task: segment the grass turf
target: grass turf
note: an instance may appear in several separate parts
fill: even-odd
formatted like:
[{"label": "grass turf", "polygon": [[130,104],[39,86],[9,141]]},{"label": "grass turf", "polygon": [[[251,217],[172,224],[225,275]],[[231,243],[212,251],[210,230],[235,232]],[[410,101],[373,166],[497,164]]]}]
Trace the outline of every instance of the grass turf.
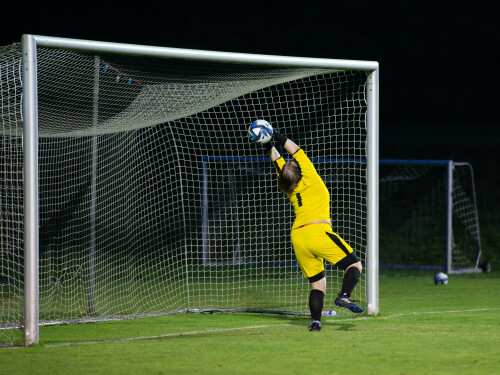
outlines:
[{"label": "grass turf", "polygon": [[380,287],[380,313],[377,317],[345,318],[324,318],[322,332],[307,332],[308,318],[251,314],[188,314],[150,319],[40,328],[40,345],[30,348],[7,348],[0,350],[1,374],[86,374],[91,373],[122,374],[126,373],[149,374],[360,374],[426,374],[430,372],[444,374],[465,374],[494,373],[499,369],[498,348],[500,333],[500,274],[474,275],[451,275],[449,285],[435,286],[432,281],[432,274],[388,272],[381,272]]}]

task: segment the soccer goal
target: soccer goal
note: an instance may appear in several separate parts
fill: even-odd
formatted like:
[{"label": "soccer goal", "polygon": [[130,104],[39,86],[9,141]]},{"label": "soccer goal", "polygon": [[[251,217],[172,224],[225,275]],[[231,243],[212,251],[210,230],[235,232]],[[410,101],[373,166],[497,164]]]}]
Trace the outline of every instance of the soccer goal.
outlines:
[{"label": "soccer goal", "polygon": [[448,273],[480,272],[482,255],[476,193],[472,166],[468,163],[449,160],[388,160],[380,159],[380,166],[380,263],[381,267],[411,269],[427,269],[442,270]]},{"label": "soccer goal", "polygon": [[[0,164],[1,221],[0,234],[0,343],[38,343],[38,325],[144,317],[207,310],[305,313],[309,286],[294,259],[289,234],[293,209],[278,190],[272,166],[261,147],[251,142],[245,130],[254,119],[263,117],[305,149],[313,160],[325,158],[336,162],[317,163],[318,172],[331,188],[334,229],[358,252],[366,270],[353,297],[364,304],[369,314],[378,314],[378,64],[373,62],[274,56],[190,50],[24,35],[22,43],[0,48],[0,78],[2,105]],[[333,295],[340,286],[342,274],[329,267],[327,275]]]}]

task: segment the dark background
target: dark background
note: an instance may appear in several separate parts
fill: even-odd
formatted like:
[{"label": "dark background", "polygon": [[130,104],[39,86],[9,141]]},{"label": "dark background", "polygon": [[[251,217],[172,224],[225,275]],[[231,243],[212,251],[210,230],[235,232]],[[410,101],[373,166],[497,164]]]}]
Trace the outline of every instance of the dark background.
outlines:
[{"label": "dark background", "polygon": [[484,257],[499,266],[500,210],[498,163],[499,129],[497,96],[500,36],[497,11],[493,5],[485,5],[480,2],[458,4],[454,1],[411,2],[385,3],[374,1],[310,1],[267,2],[187,1],[182,2],[165,1],[154,5],[147,2],[117,3],[106,2],[92,3],[88,2],[49,4],[5,8],[0,27],[0,45],[19,42],[23,33],[43,35],[161,46],[237,52],[345,59],[374,60],[380,62],[380,158],[448,159],[470,162],[475,169]]}]

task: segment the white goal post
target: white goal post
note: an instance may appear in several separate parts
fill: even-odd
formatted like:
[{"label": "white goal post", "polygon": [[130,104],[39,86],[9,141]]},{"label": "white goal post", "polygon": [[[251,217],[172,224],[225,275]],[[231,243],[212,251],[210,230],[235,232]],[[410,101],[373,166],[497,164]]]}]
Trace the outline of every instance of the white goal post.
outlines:
[{"label": "white goal post", "polygon": [[[349,210],[356,212],[357,218],[344,219],[356,221],[356,225],[363,229],[351,228],[346,230],[348,239],[351,232],[353,237],[364,237],[358,240],[362,249],[355,249],[360,252],[366,270],[364,303],[369,315],[377,315],[379,310],[378,299],[378,221],[379,146],[378,114],[379,98],[379,69],[378,62],[262,55],[194,50],[101,42],[31,35],[22,35],[22,101],[24,188],[24,331],[26,346],[37,344],[39,340],[39,294],[39,249],[40,245],[39,232],[40,213],[39,190],[39,177],[41,172],[39,168],[39,98],[38,94],[39,68],[37,61],[38,49],[47,49],[82,52],[96,55],[95,66],[102,65],[102,61],[98,60],[101,54],[170,61],[177,61],[228,65],[235,71],[247,66],[255,67],[258,72],[249,72],[246,81],[254,85],[253,91],[261,90],[274,83],[261,84],[254,77],[266,76],[266,72],[258,71],[265,66],[274,70],[285,69],[296,69],[296,72],[288,72],[288,77],[275,79],[274,84],[278,85],[291,80],[299,80],[308,81],[308,77],[326,75],[338,72],[362,72],[364,81],[361,85],[361,92],[356,94],[359,100],[361,111],[353,115],[349,96],[331,106],[346,106],[344,110],[334,113],[334,108],[322,109],[329,103],[321,102],[321,93],[316,94],[310,89],[304,89],[309,94],[304,103],[296,103],[305,106],[316,106],[322,110],[321,127],[312,129],[313,135],[306,135],[312,139],[316,137],[331,136],[327,126],[333,127],[337,120],[336,116],[342,116],[343,126],[349,127],[349,121],[354,115],[361,126],[349,134],[340,135],[336,142],[342,142],[344,148],[355,147],[361,151],[355,156],[362,160],[363,168],[350,175],[346,174],[345,179],[354,185],[350,188],[357,197],[353,197],[344,210],[339,209],[344,215]],[[95,166],[96,159],[105,156],[97,156],[98,136],[114,131],[101,122],[100,105],[99,100],[94,99],[94,107],[87,110],[94,115],[93,125],[87,133],[85,128],[75,129],[72,134],[76,136],[89,137],[89,165]],[[230,131],[229,137],[240,137],[243,129],[235,129],[235,125],[246,127],[247,119],[259,114],[266,114],[262,105],[259,110],[252,110],[252,96],[245,99],[249,104],[243,110],[245,116],[233,118],[234,125],[230,124],[231,120],[224,120]],[[192,277],[197,278],[184,256],[184,265],[178,266],[186,271],[173,276],[181,280],[176,288],[185,292],[188,299],[197,293],[203,294],[203,291],[195,291],[188,281]],[[90,279],[90,286],[86,287],[88,291],[88,315],[94,316],[94,292],[97,287],[93,283],[94,266],[98,263],[91,248],[88,262],[90,270],[85,270],[85,277]],[[161,136],[174,140],[174,149],[182,155],[197,152],[198,141],[181,144],[175,143],[177,134],[170,130]],[[207,70],[197,74],[195,84],[190,84],[186,96],[191,92],[194,101],[197,94],[192,90],[208,90],[201,80],[216,74]],[[231,100],[253,90],[249,90],[239,93],[227,94],[227,99],[222,95],[218,103],[208,104],[204,107],[207,111],[203,116],[210,118],[215,115],[208,110],[211,105],[218,105],[226,100]],[[145,111],[155,111],[156,108],[148,107],[148,100],[153,94],[160,98],[160,91],[161,87],[152,85],[141,105]],[[284,118],[290,122],[305,121],[303,115],[297,113],[282,115],[278,107],[274,110],[278,118]],[[296,96],[291,95],[292,88],[279,88],[283,94],[283,101],[290,100],[289,106],[295,105],[292,101],[302,100],[299,92]],[[116,83],[119,79],[132,81],[136,76],[128,76],[110,63],[105,68],[108,72],[113,68],[116,75]],[[94,189],[90,194],[90,216],[99,214],[99,209],[95,202],[100,200]],[[263,282],[254,278],[247,282],[236,276],[236,272],[243,272],[230,269],[229,273],[233,272],[235,283],[247,286]],[[192,306],[184,301],[178,304],[176,311],[194,311],[194,307],[209,308],[214,306]],[[324,149],[313,149],[315,144],[313,140],[309,144],[312,156],[320,157]],[[98,178],[94,170],[88,174],[94,176],[85,182],[94,187]],[[188,220],[190,207],[182,207],[184,224]],[[169,168],[180,170],[187,167],[173,161]],[[182,252],[193,251],[199,247],[183,245]],[[197,130],[189,128],[190,122],[186,121],[184,131],[188,134]],[[182,78],[173,77],[175,87],[182,85]],[[286,133],[286,124],[277,123],[277,127]],[[100,230],[93,228],[90,241],[95,241],[95,231]],[[153,181],[140,181],[136,185],[156,183]],[[122,108],[120,116],[127,116],[127,108]],[[94,86],[94,96],[98,96],[99,86]],[[134,165],[128,165],[123,170],[124,175]],[[186,110],[183,116],[191,116],[193,111]],[[247,153],[256,153],[247,146],[244,146]],[[178,204],[182,206],[183,202],[165,202],[165,204]],[[294,131],[292,137],[301,135],[299,130]],[[146,118],[143,128],[151,125]],[[99,79],[99,73],[95,73],[94,83]],[[200,263],[195,267],[212,267]],[[348,85],[346,91],[350,92],[355,90]],[[341,77],[336,81],[341,82],[348,80]],[[118,312],[112,312],[110,316],[119,316]],[[253,266],[249,265],[246,269],[252,272]],[[132,224],[140,227],[141,223],[137,221]],[[284,288],[284,293],[291,293],[289,289]],[[142,241],[155,241],[148,237]],[[266,294],[265,286],[260,293]],[[236,109],[241,104],[232,104]],[[142,206],[137,212],[143,213]],[[286,306],[277,307],[282,311]],[[183,242],[188,234],[183,234]],[[126,272],[121,267],[118,272]],[[242,83],[237,83],[233,86],[238,87]],[[181,178],[177,184],[184,183]],[[242,307],[253,308],[247,304]],[[202,134],[197,137],[211,136]],[[159,170],[163,166],[154,166]],[[271,272],[280,272],[273,268]],[[215,290],[215,294],[224,292]],[[324,176],[328,179],[334,176]],[[137,186],[131,186],[132,191]],[[78,263],[73,266],[78,269]],[[214,289],[219,288],[214,283]],[[272,96],[271,90],[267,95]],[[301,139],[296,140],[300,145]],[[364,185],[359,189],[358,184]],[[115,214],[111,210],[109,215]],[[64,310],[63,314],[70,314]],[[187,191],[191,193],[190,186]],[[225,215],[222,211],[220,217]],[[134,315],[133,311],[128,315]]]}]

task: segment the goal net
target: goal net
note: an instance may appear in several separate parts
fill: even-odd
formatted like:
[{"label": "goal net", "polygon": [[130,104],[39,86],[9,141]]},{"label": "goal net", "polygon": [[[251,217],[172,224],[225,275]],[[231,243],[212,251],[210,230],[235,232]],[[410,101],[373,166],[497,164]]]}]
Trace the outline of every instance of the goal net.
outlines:
[{"label": "goal net", "polygon": [[380,160],[380,267],[413,268],[443,270],[448,273],[479,272],[481,267],[481,244],[473,170],[469,163],[433,160]]},{"label": "goal net", "polygon": [[[289,234],[294,212],[284,196],[279,192],[273,168],[261,147],[251,142],[246,132],[249,124],[257,118],[264,118],[301,146],[313,160],[330,159],[315,165],[330,189],[334,229],[356,250],[364,264],[367,259],[367,123],[366,85],[369,71],[312,67],[221,62],[81,51],[38,47],[37,52],[38,95],[39,277],[38,307],[40,324],[146,317],[202,310],[307,312],[308,283],[294,259]],[[0,48],[0,81],[2,97],[2,122],[0,126],[0,184],[2,220],[0,226],[0,343],[22,342],[24,288],[24,267],[23,150],[21,45]],[[326,271],[331,292],[325,307],[333,307],[333,295],[340,287],[342,274],[330,266]],[[364,275],[352,298],[366,302],[366,281]]]}]

